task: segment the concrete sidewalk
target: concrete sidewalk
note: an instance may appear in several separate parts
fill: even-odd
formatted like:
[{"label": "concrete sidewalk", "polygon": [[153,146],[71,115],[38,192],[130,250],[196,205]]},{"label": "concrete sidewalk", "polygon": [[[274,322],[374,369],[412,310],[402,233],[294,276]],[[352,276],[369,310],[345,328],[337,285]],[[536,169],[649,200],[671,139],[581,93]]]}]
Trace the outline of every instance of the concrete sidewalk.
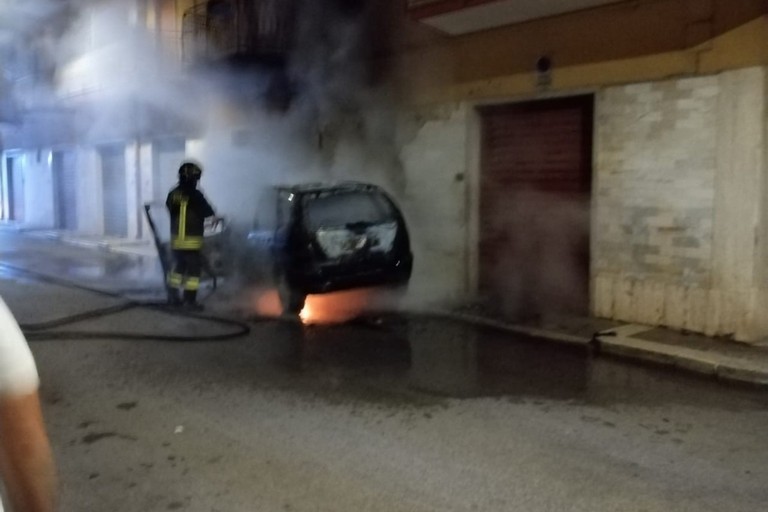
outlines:
[{"label": "concrete sidewalk", "polygon": [[666,329],[635,325],[627,325],[600,333],[596,338],[602,350],[608,353],[665,364],[700,373],[717,377],[718,379],[762,385],[768,385],[768,350],[763,346],[742,344],[728,340],[718,340],[697,335],[688,335]]},{"label": "concrete sidewalk", "polygon": [[529,336],[564,343],[592,346],[599,352],[629,359],[664,365],[713,377],[721,380],[760,386],[768,386],[768,347],[764,344],[748,344],[675,331],[659,327],[615,322],[603,319],[578,317],[523,324],[518,324],[473,313],[453,313],[443,313],[453,318]]},{"label": "concrete sidewalk", "polygon": [[157,257],[157,251],[152,240],[139,240],[116,237],[110,237],[99,235],[87,235],[61,230],[27,229],[14,229],[26,236],[39,239],[55,241],[72,246],[81,247],[87,249],[97,249],[110,252],[135,255],[145,257]]}]

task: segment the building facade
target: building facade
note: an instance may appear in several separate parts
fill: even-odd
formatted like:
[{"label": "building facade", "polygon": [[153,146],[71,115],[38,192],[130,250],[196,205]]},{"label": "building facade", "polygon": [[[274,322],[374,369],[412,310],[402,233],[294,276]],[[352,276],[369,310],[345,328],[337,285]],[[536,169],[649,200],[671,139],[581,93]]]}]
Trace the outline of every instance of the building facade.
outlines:
[{"label": "building facade", "polygon": [[453,286],[469,294],[491,294],[518,312],[581,308],[596,316],[750,340],[768,335],[765,313],[767,184],[766,137],[766,67],[768,55],[768,9],[763,1],[649,0],[638,2],[571,2],[574,12],[548,12],[544,1],[515,10],[514,2],[410,1],[410,30],[418,34],[404,42],[399,58],[401,94],[411,109],[405,117],[410,137],[402,150],[412,194],[442,197],[433,210],[429,249],[441,273],[455,276]]},{"label": "building facade", "polygon": [[[162,62],[178,65],[179,34],[171,37],[176,26],[175,13],[162,11],[160,2],[139,1],[108,4],[101,8],[73,14],[71,30],[60,35],[62,44],[70,50],[55,63],[56,72],[48,81],[38,77],[34,84],[36,95],[24,95],[26,86],[21,76],[15,85],[18,108],[24,114],[2,126],[2,218],[26,228],[57,229],[86,234],[121,238],[139,238],[145,236],[140,212],[141,204],[156,198],[153,164],[163,158],[167,142],[155,143],[158,134],[141,126],[141,116],[147,116],[148,107],[132,100],[131,91],[125,86],[141,68],[140,55],[134,49],[143,45],[155,45],[165,57]],[[39,52],[27,51],[23,58],[37,61],[41,56]],[[176,135],[171,131],[165,138]]]}]

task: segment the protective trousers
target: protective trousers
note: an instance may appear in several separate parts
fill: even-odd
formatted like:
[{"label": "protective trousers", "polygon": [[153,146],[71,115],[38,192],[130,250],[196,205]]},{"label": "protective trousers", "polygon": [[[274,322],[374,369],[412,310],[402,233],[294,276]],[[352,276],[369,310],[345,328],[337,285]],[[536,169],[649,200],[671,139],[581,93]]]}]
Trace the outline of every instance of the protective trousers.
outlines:
[{"label": "protective trousers", "polygon": [[200,286],[200,281],[202,270],[202,255],[200,250],[173,250],[174,264],[172,269],[168,276],[168,286],[173,289],[177,300],[180,291],[183,291],[183,302],[193,304],[196,302],[197,292]]}]

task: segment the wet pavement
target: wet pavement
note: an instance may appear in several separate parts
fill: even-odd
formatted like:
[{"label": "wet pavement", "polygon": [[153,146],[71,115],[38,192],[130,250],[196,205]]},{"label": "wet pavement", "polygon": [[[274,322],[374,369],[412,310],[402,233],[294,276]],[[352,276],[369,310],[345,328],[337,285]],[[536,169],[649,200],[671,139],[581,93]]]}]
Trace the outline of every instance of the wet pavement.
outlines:
[{"label": "wet pavement", "polygon": [[[694,400],[704,388],[713,393],[750,395],[744,388],[708,382],[704,379],[595,355],[591,346],[551,343],[457,320],[405,314],[379,314],[361,311],[359,317],[337,324],[304,326],[290,319],[273,319],[289,332],[287,346],[275,346],[273,352],[284,355],[292,346],[294,363],[299,366],[317,364],[368,375],[381,373],[414,390],[450,397],[507,396],[541,397],[588,401],[600,397],[612,396],[616,400],[636,400],[652,397],[656,400],[694,388],[688,395]],[[77,248],[5,234],[4,250],[0,252],[0,278],[31,283],[48,278],[75,285],[133,298],[163,298],[161,267],[156,258]],[[164,313],[143,311],[93,321],[84,329],[127,332],[137,327],[133,317],[151,314],[162,318]],[[230,289],[224,298],[214,297],[211,306],[216,313],[233,306],[242,315],[245,307]],[[768,394],[756,391],[752,393],[759,404]],[[178,319],[165,321],[176,328],[186,322]],[[196,322],[194,332],[206,331],[204,322]],[[622,374],[619,384],[607,377]],[[214,327],[211,334],[220,332]],[[50,315],[41,314],[48,321]]]},{"label": "wet pavement", "polygon": [[17,274],[19,270],[26,270],[57,278],[68,279],[83,285],[106,290],[117,291],[152,288],[157,289],[162,286],[162,271],[158,259],[150,257],[108,252],[98,249],[91,249],[64,245],[53,241],[30,238],[17,234],[0,231],[0,275],[9,276]]},{"label": "wet pavement", "polygon": [[440,398],[466,398],[501,397],[511,400],[547,400],[605,406],[618,403],[649,406],[675,403],[768,411],[768,393],[748,387],[721,383],[697,376],[597,355],[588,347],[558,344],[452,321],[375,315],[339,325],[313,326],[285,323],[279,325],[284,335],[273,340],[270,352],[276,357],[260,359],[265,364],[282,364],[312,376],[332,374],[339,383],[343,380],[349,389],[376,388],[385,393],[420,394]]},{"label": "wet pavement", "polygon": [[[342,324],[305,326],[295,321],[263,319],[253,323],[251,336],[228,342],[167,343],[122,341],[117,339],[32,342],[41,373],[46,416],[62,473],[63,510],[318,511],[500,511],[504,510],[761,511],[768,496],[767,392],[603,357],[586,346],[553,343],[445,319],[389,314],[366,314]],[[0,257],[0,292],[23,323],[36,322],[116,303],[120,300],[36,280],[18,269],[66,277],[83,285],[118,290],[156,287],[158,274],[151,264],[100,253],[6,239]],[[140,308],[77,326],[81,329],[167,333],[198,333],[217,328]],[[213,307],[247,306],[237,294],[224,294]]]}]

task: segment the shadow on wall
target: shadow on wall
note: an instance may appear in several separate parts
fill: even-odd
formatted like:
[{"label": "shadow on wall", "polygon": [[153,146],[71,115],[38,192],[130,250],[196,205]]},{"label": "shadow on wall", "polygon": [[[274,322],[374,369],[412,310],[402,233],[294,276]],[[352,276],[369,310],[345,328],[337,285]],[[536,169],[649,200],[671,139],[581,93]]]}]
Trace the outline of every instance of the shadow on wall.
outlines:
[{"label": "shadow on wall", "polygon": [[590,212],[589,198],[583,196],[530,190],[525,190],[510,194],[505,192],[505,202],[493,201],[495,205],[506,204],[506,208],[483,213],[480,253],[480,292],[498,312],[516,319],[528,319],[567,314],[587,314],[589,304],[589,236]]}]

